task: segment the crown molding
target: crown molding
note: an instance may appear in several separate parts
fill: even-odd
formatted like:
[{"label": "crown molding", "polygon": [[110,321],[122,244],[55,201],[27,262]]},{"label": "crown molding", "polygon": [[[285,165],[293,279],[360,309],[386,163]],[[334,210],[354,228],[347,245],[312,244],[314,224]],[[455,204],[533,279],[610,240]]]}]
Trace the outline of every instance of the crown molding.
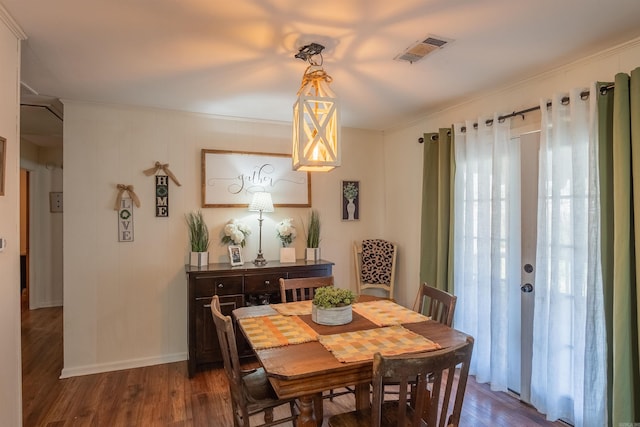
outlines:
[{"label": "crown molding", "polygon": [[4,22],[7,26],[12,32],[19,40],[26,40],[27,36],[26,34],[1,3],[0,6],[0,21]]}]

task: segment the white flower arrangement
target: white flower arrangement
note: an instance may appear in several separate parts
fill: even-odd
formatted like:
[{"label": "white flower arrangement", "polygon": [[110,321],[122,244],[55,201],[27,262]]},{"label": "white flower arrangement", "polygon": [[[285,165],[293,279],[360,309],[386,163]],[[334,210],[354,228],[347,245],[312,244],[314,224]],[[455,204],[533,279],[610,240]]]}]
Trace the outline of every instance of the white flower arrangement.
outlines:
[{"label": "white flower arrangement", "polygon": [[227,244],[231,244],[231,243],[244,247],[246,243],[246,236],[250,235],[251,231],[249,227],[245,224],[235,219],[230,219],[227,223],[224,228],[224,235],[222,238],[222,243]]},{"label": "white flower arrangement", "polygon": [[358,193],[358,189],[354,182],[349,182],[344,186],[343,193],[344,197],[349,200],[353,200],[357,197]]},{"label": "white flower arrangement", "polygon": [[276,226],[277,235],[282,243],[282,247],[286,247],[291,244],[293,240],[297,234],[292,218],[286,218],[279,222]]}]

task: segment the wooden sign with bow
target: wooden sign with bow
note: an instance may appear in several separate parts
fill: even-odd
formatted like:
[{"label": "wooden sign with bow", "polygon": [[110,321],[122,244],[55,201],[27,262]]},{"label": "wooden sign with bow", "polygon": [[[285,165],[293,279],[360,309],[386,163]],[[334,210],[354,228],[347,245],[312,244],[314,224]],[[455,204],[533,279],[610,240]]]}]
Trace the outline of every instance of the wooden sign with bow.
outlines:
[{"label": "wooden sign with bow", "polygon": [[156,160],[154,167],[144,170],[143,173],[148,176],[153,175],[161,171],[165,173],[165,175],[155,175],[155,194],[156,204],[155,217],[169,217],[169,191],[168,182],[170,178],[177,186],[181,186],[181,185],[173,173],[169,170],[169,164],[162,164]]},{"label": "wooden sign with bow", "polygon": [[123,242],[134,242],[133,223],[133,204],[140,208],[140,202],[138,197],[135,193],[132,185],[118,184],[117,185],[118,192],[114,206],[114,210],[118,211],[118,241]]}]

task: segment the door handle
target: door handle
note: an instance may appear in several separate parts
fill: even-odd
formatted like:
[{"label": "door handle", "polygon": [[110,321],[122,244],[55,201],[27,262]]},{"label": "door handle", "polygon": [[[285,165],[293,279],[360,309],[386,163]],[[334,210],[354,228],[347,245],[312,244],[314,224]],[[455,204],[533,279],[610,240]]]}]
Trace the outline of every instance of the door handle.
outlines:
[{"label": "door handle", "polygon": [[529,283],[527,283],[521,286],[521,291],[524,293],[529,293],[533,291],[533,285]]}]

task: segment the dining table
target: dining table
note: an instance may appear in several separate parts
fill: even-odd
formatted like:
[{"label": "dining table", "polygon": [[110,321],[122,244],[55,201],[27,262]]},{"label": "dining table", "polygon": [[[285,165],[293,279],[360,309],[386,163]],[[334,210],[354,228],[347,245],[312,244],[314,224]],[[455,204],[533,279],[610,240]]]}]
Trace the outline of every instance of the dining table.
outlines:
[{"label": "dining table", "polygon": [[378,352],[384,355],[424,352],[454,346],[466,342],[467,335],[463,333],[404,307],[388,299],[365,295],[361,295],[353,305],[351,322],[343,325],[321,325],[312,320],[311,301],[242,307],[233,311],[234,319],[253,350],[278,397],[283,399],[298,398],[300,412],[297,425],[301,427],[315,427],[321,425],[323,416],[321,395],[323,391],[338,389],[349,386],[354,388],[356,409],[362,409],[370,406],[370,385],[372,377],[373,353]]}]

